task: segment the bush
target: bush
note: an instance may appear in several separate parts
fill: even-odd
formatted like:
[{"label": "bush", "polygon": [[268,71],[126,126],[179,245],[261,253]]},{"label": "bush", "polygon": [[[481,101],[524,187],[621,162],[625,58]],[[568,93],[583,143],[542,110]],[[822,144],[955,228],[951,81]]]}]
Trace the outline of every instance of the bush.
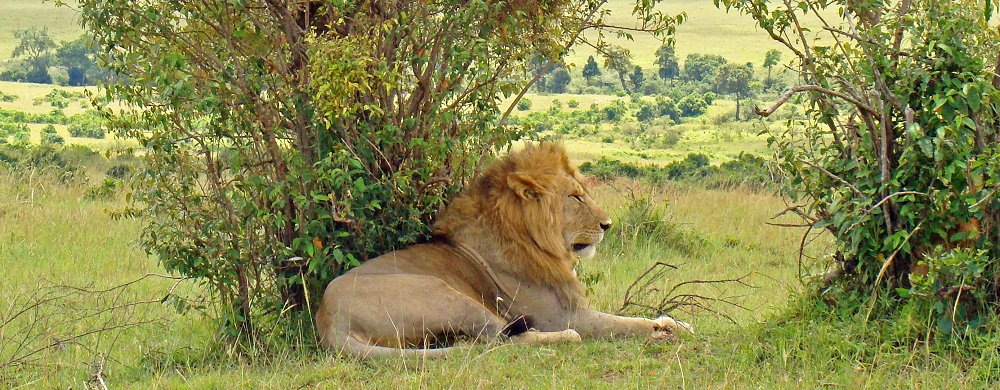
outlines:
[{"label": "bush", "polygon": [[11,94],[6,93],[2,91],[0,91],[0,102],[8,102],[8,103],[16,101],[18,98],[18,96]]},{"label": "bush", "polygon": [[569,101],[568,99],[567,106],[570,108],[575,108],[579,107],[579,103],[578,101],[574,99],[570,99]]},{"label": "bush", "polygon": [[58,134],[54,126],[50,124],[44,127],[41,132],[41,144],[60,145],[65,142],[62,136]]},{"label": "bush", "polygon": [[123,186],[121,180],[109,177],[104,179],[101,183],[93,187],[87,189],[84,195],[84,198],[90,200],[107,200],[114,199],[117,194],[122,191]]},{"label": "bush", "polygon": [[126,179],[132,175],[134,170],[130,164],[117,164],[106,170],[106,176],[110,178],[122,180]]},{"label": "bush", "polygon": [[678,110],[676,102],[672,98],[664,96],[657,96],[655,101],[656,107],[658,111],[658,115],[662,117],[664,116],[668,117],[672,120],[677,121],[680,117],[680,111]]},{"label": "bush", "polygon": [[[985,318],[995,317],[1000,309],[1000,269],[994,261],[1000,257],[1000,204],[995,196],[1000,182],[1000,94],[995,73],[1000,32],[988,21],[996,7],[972,0],[934,1],[890,2],[845,8],[846,20],[860,20],[849,35],[795,52],[802,64],[797,79],[831,88],[829,92],[801,94],[808,118],[783,131],[770,132],[770,147],[776,151],[776,169],[785,176],[783,192],[792,198],[807,225],[823,228],[835,242],[835,270],[817,283],[823,299],[835,303],[837,311],[865,311],[864,321],[898,323],[910,340],[894,341],[899,345],[928,342],[932,334],[954,340],[973,340],[978,337],[958,337]],[[725,1],[728,6],[755,13],[759,25],[773,37],[794,36],[786,27],[790,11],[761,12],[752,2]],[[836,6],[821,0],[800,1],[809,17],[833,11]],[[923,327],[924,320],[933,320],[937,325]],[[855,119],[845,123],[837,119],[848,116]],[[925,312],[900,310],[917,307]]]},{"label": "bush", "polygon": [[520,111],[526,111],[530,110],[532,106],[532,102],[530,99],[526,98],[522,98],[517,104],[517,109]]},{"label": "bush", "polygon": [[688,96],[687,96],[680,100],[677,105],[678,110],[683,117],[694,117],[703,114],[708,107],[708,104],[702,94],[693,94]]},{"label": "bush", "polygon": [[660,135],[660,142],[661,146],[668,148],[674,147],[678,144],[682,137],[682,133],[680,131],[669,129],[664,133]]},{"label": "bush", "polygon": [[991,314],[989,309],[995,299],[992,287],[997,264],[995,259],[989,256],[988,250],[965,248],[958,248],[946,250],[939,246],[934,251],[919,262],[919,266],[927,271],[919,273],[911,273],[909,277],[911,284],[910,289],[900,288],[898,291],[902,297],[909,298],[917,313],[933,313],[933,327],[941,336],[964,335],[977,332],[990,318]]},{"label": "bush", "polygon": [[74,115],[69,121],[69,133],[74,137],[79,137],[99,139],[105,138],[105,132],[106,122],[95,111],[89,111],[83,114]]}]

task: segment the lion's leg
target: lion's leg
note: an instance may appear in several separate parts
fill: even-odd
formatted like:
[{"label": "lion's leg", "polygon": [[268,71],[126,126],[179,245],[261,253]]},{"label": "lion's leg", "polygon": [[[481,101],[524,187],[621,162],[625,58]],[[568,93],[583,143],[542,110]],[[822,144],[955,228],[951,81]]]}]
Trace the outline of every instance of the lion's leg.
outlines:
[{"label": "lion's leg", "polygon": [[587,309],[581,309],[576,314],[570,324],[570,328],[575,329],[583,338],[617,338],[638,336],[642,337],[652,335],[656,332],[666,331],[673,333],[686,332],[693,333],[693,326],[666,316],[654,319],[620,316]]},{"label": "lion's leg", "polygon": [[581,337],[579,333],[572,329],[568,329],[563,331],[543,332],[533,330],[529,330],[523,333],[516,335],[510,337],[511,342],[517,344],[532,344],[537,345],[572,342],[581,342]]}]

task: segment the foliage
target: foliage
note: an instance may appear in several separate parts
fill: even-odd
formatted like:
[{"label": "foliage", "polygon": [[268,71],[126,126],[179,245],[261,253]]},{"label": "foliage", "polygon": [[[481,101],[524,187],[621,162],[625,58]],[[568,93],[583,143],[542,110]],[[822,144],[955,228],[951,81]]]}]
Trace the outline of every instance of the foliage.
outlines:
[{"label": "foliage", "polygon": [[26,142],[7,144],[0,143],[0,165],[6,165],[16,172],[27,173],[31,175],[44,175],[53,177],[60,182],[66,184],[76,183],[82,178],[84,173],[81,167],[68,160],[64,151],[65,147],[50,144],[32,145]]},{"label": "foliage", "polygon": [[706,101],[705,96],[697,93],[683,97],[677,104],[677,108],[681,116],[688,117],[702,115],[708,107],[710,103]]},{"label": "foliage", "polygon": [[0,91],[0,102],[5,102],[9,103],[18,100],[18,96]]},{"label": "foliage", "polygon": [[718,68],[727,63],[726,59],[720,55],[693,53],[687,56],[684,63],[684,75],[688,80],[697,81],[710,81],[714,76]]},{"label": "foliage", "polygon": [[658,116],[659,111],[654,108],[653,105],[647,103],[641,105],[639,109],[635,115],[637,120],[641,122],[648,122]]},{"label": "foliage", "polygon": [[751,84],[754,74],[752,64],[748,63],[744,65],[740,65],[731,63],[726,63],[717,69],[714,79],[716,90],[720,93],[733,95],[736,102],[735,119],[740,120],[740,115],[741,101],[752,93],[751,88]]},{"label": "foliage", "polygon": [[[131,82],[107,86],[106,96],[117,100],[120,108],[104,110],[117,134],[138,140],[145,149],[143,170],[134,176],[136,211],[150,214],[142,242],[169,270],[204,283],[225,331],[236,338],[258,340],[262,326],[291,314],[305,318],[324,285],[337,274],[374,255],[424,239],[432,216],[494,152],[518,137],[521,130],[504,124],[530,86],[555,66],[572,45],[583,41],[601,48],[603,40],[583,37],[580,32],[609,30],[603,2],[581,1],[504,2],[460,1],[416,2],[399,0],[380,3],[273,1],[204,2],[200,1],[157,2],[139,7],[126,0],[81,0],[84,24],[91,30],[108,71],[128,77]],[[637,3],[635,15],[646,21],[640,29],[661,36],[672,31],[677,19],[653,10],[654,2]],[[513,104],[503,109],[501,102],[514,95]]]},{"label": "foliage", "polygon": [[579,103],[578,101],[574,99],[571,99],[567,101],[567,107],[571,108],[575,108],[579,107]]},{"label": "foliage", "polygon": [[45,96],[38,97],[33,100],[33,105],[40,105],[44,103],[47,103],[53,107],[59,109],[65,109],[72,103],[85,97],[85,92],[73,92],[63,89],[57,88],[50,91]]},{"label": "foliage", "polygon": [[670,45],[662,45],[656,52],[656,65],[658,65],[658,74],[661,79],[672,79],[679,76],[680,70],[676,55],[674,46]]},{"label": "foliage", "polygon": [[776,49],[772,49],[765,53],[765,58],[763,62],[763,67],[768,68],[768,74],[766,80],[766,85],[770,86],[773,82],[772,77],[772,68],[777,65],[781,58],[781,52]]},{"label": "foliage", "polygon": [[41,143],[44,145],[59,145],[64,143],[65,141],[63,137],[57,133],[55,127],[50,124],[44,127],[41,131]]},{"label": "foliage", "polygon": [[565,93],[567,87],[572,80],[569,71],[562,67],[560,67],[552,72],[550,77],[547,78],[545,85],[545,91],[553,93]]},{"label": "foliage", "polygon": [[90,200],[107,200],[114,199],[117,194],[121,192],[123,185],[121,180],[109,177],[102,180],[98,185],[88,188],[84,194],[84,198]]},{"label": "foliage", "polygon": [[987,250],[979,249],[958,248],[951,250],[946,250],[939,246],[918,264],[928,268],[924,274],[910,273],[911,289],[899,289],[899,294],[905,298],[910,298],[915,313],[932,313],[933,326],[942,336],[963,335],[978,331],[991,318],[989,309],[995,300],[993,293],[995,259],[990,257]]},{"label": "foliage", "polygon": [[601,77],[602,73],[598,64],[593,56],[589,56],[586,63],[583,68],[582,72],[582,76],[586,79],[588,84],[590,83],[592,79],[596,77]]},{"label": "foliage", "polygon": [[636,91],[641,91],[645,78],[643,71],[641,67],[635,64],[632,71],[629,76],[629,79]]},{"label": "foliage", "polygon": [[609,48],[605,53],[605,60],[604,67],[613,71],[617,74],[621,86],[625,93],[629,94],[637,87],[632,83],[630,79],[634,66],[627,50],[619,48]]},{"label": "foliage", "polygon": [[5,109],[0,108],[0,122],[22,123],[45,124],[66,124],[70,120],[65,115],[61,109],[56,108],[48,113],[29,113],[21,111]]},{"label": "foliage", "polygon": [[665,116],[670,118],[675,121],[680,118],[680,113],[675,102],[672,98],[663,96],[657,96],[655,102],[659,117],[660,116]]},{"label": "foliage", "polygon": [[105,128],[108,126],[106,120],[99,115],[96,111],[91,110],[84,113],[75,115],[69,118],[69,125],[68,130],[71,136],[88,138],[101,139],[105,138]]},{"label": "foliage", "polygon": [[532,102],[531,100],[526,98],[522,98],[518,103],[516,108],[520,111],[526,111],[530,110],[532,106]]},{"label": "foliage", "polygon": [[56,50],[55,57],[58,64],[66,69],[69,77],[68,82],[68,86],[78,86],[93,85],[93,80],[88,78],[88,74],[94,73],[98,68],[96,61],[96,54],[94,50],[93,37],[85,34],[72,41],[62,42]]},{"label": "foliage", "polygon": [[760,190],[769,188],[774,182],[771,178],[768,165],[762,157],[742,153],[735,159],[716,166],[711,166],[707,155],[694,153],[688,155],[682,160],[663,165],[649,165],[641,166],[604,157],[592,162],[585,162],[578,167],[582,172],[602,180],[610,180],[617,177],[648,180],[654,183],[661,183],[667,181],[686,181],[703,188],[733,188],[739,186],[746,186]]},{"label": "foliage", "polygon": [[[830,296],[868,296],[868,315],[890,316],[900,308],[899,299],[944,302],[939,289],[960,291],[975,278],[987,281],[977,288],[986,300],[952,301],[964,310],[952,313],[952,326],[937,326],[946,333],[956,324],[971,324],[998,301],[1000,272],[994,260],[1000,256],[998,230],[1000,203],[995,195],[1000,184],[1000,132],[1000,79],[999,30],[989,24],[996,2],[919,0],[890,3],[799,1],[774,6],[754,1],[720,1],[754,17],[761,28],[796,55],[801,84],[762,114],[772,113],[794,93],[808,92],[807,121],[792,121],[787,131],[772,132],[771,143],[777,153],[777,166],[786,177],[784,190],[797,204],[792,208],[814,229],[824,229],[835,238],[839,273],[832,274]],[[845,16],[844,23],[811,30],[801,26],[802,14],[823,15],[834,8]],[[935,309],[938,320],[950,311]],[[800,39],[814,34],[827,37]]]},{"label": "foliage", "polygon": [[49,84],[53,81],[48,72],[48,68],[51,61],[51,52],[57,46],[49,35],[47,27],[40,29],[34,27],[28,29],[14,31],[14,37],[18,40],[18,44],[14,49],[12,55],[13,58],[25,57],[30,68],[25,81],[34,83]]}]

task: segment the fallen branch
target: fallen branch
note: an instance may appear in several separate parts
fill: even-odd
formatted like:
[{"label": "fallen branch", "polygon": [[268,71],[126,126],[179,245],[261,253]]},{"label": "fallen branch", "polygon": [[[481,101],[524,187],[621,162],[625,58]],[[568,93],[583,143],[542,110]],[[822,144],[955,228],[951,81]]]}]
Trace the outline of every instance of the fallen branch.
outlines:
[{"label": "fallen branch", "polygon": [[735,319],[717,308],[718,303],[747,311],[751,310],[734,301],[737,297],[741,299],[742,295],[729,295],[717,297],[708,296],[684,291],[687,287],[702,285],[709,285],[718,288],[722,285],[736,285],[749,288],[757,288],[745,282],[750,273],[737,278],[717,279],[698,279],[681,282],[663,290],[657,287],[665,278],[667,271],[676,270],[676,266],[662,262],[656,262],[636,278],[627,288],[622,305],[618,310],[620,314],[629,311],[634,311],[651,316],[658,316],[681,310],[691,313],[699,311],[706,311],[720,316],[731,322],[736,323]]}]

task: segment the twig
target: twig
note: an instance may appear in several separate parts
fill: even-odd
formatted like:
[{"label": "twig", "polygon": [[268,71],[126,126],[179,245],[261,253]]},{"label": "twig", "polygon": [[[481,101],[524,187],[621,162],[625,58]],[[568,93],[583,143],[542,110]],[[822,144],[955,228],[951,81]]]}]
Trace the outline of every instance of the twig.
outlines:
[{"label": "twig", "polygon": [[889,258],[885,260],[877,276],[875,283],[873,283],[873,289],[871,302],[872,302],[866,315],[864,322],[867,323],[874,308],[878,291],[878,287],[882,280],[888,268],[892,265],[893,261],[899,252],[906,244],[915,233],[921,229],[922,222],[920,222],[906,237],[896,250],[891,254]]},{"label": "twig", "polygon": [[653,285],[663,280],[667,271],[679,269],[675,266],[664,262],[656,262],[637,277],[627,288],[623,302],[617,312],[621,313],[633,308],[648,312],[653,315],[663,315],[682,308],[691,311],[706,311],[720,316],[731,322],[736,323],[735,319],[714,307],[715,303],[720,303],[747,311],[751,310],[732,300],[742,296],[732,296],[712,297],[680,291],[686,287],[697,285],[709,285],[717,287],[721,285],[734,284],[750,288],[756,288],[745,281],[749,274],[737,278],[717,279],[698,279],[685,281],[674,285],[667,290],[663,291]]},{"label": "twig", "polygon": [[834,179],[848,187],[857,195],[867,198],[868,197],[855,186],[842,178],[836,175],[824,168],[818,165],[803,159],[797,159],[796,161],[803,163],[807,165],[820,171],[826,175]]}]

